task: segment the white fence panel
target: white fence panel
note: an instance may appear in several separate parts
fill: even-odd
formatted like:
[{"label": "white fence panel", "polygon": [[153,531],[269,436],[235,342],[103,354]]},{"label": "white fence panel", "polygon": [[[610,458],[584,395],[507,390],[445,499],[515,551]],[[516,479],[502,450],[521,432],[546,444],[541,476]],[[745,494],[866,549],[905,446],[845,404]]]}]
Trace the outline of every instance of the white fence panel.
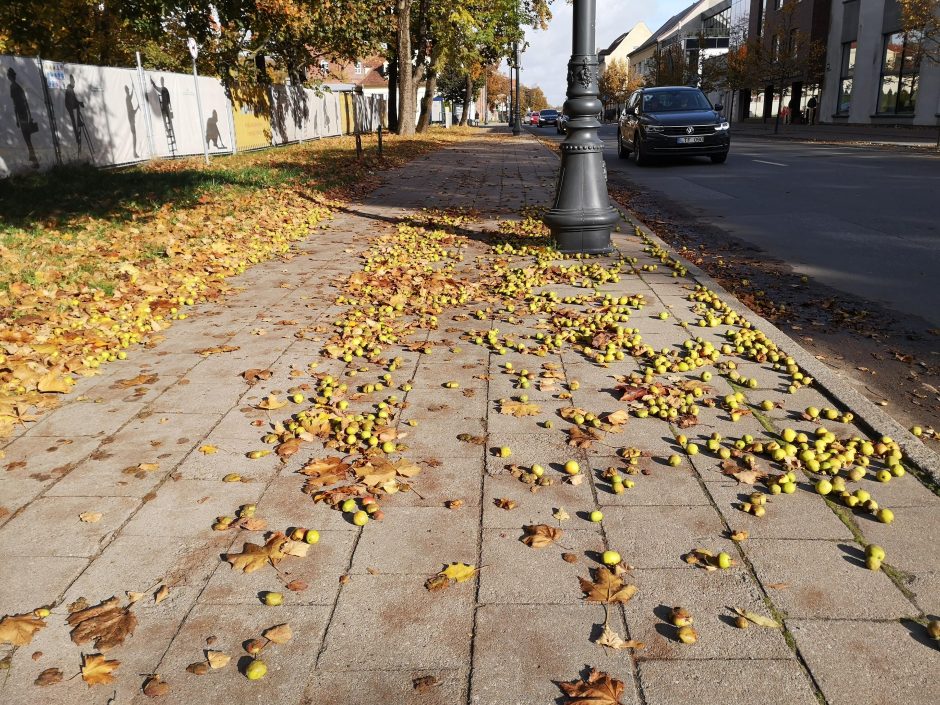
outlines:
[{"label": "white fence panel", "polygon": [[42,76],[38,60],[31,58],[7,56],[0,56],[0,177],[40,168],[49,168],[57,164],[53,133],[46,107]]}]

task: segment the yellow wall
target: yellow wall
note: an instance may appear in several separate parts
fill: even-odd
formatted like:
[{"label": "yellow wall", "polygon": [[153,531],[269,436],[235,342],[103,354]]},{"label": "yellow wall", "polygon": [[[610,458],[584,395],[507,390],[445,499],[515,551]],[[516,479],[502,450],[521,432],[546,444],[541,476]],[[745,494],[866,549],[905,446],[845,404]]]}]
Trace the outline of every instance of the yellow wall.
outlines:
[{"label": "yellow wall", "polygon": [[269,119],[262,117],[256,116],[253,111],[248,105],[233,102],[233,116],[236,139],[237,149],[242,150],[271,146],[271,129]]}]

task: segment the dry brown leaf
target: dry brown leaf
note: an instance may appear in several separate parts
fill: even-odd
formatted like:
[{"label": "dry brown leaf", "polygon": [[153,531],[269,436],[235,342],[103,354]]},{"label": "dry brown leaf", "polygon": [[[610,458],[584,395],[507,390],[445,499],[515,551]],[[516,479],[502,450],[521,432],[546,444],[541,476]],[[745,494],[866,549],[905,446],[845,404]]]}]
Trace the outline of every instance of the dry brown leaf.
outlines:
[{"label": "dry brown leaf", "polygon": [[266,529],[267,523],[265,519],[254,517],[247,517],[238,522],[239,527],[247,531],[262,531]]},{"label": "dry brown leaf", "polygon": [[270,641],[277,644],[283,644],[289,641],[292,637],[292,631],[288,623],[282,623],[269,628],[263,632],[263,636]]},{"label": "dry brown leaf", "polygon": [[626,649],[644,649],[645,643],[633,640],[625,640],[605,623],[601,636],[594,642],[599,645],[608,647],[615,650]]},{"label": "dry brown leaf", "polygon": [[579,578],[580,585],[587,601],[606,604],[627,603],[637,593],[637,586],[629,584],[624,584],[623,580],[605,567],[594,568],[594,582],[584,578]]},{"label": "dry brown leaf", "polygon": [[575,563],[579,560],[576,554],[568,552],[564,552],[566,553],[562,553],[562,559],[569,563]]},{"label": "dry brown leaf", "polygon": [[162,680],[158,674],[153,674],[148,676],[143,685],[142,690],[145,695],[152,698],[164,696],[168,694],[170,689],[168,684]]},{"label": "dry brown leaf", "polygon": [[212,669],[220,669],[227,665],[231,659],[230,655],[221,651],[214,650],[206,650],[207,662]]},{"label": "dry brown leaf", "polygon": [[73,613],[67,618],[67,623],[72,627],[71,640],[78,645],[93,639],[95,649],[104,652],[123,643],[126,638],[132,635],[137,624],[137,618],[128,607],[122,608],[118,597],[114,596],[96,605]]},{"label": "dry brown leaf", "polygon": [[542,548],[550,545],[560,538],[563,533],[561,529],[542,524],[522,526],[524,534],[520,540],[526,545],[533,548]]},{"label": "dry brown leaf", "polygon": [[158,380],[158,374],[146,374],[142,373],[133,378],[125,379],[116,381],[112,386],[116,388],[122,388],[126,389],[139,386],[152,384]]},{"label": "dry brown leaf", "polygon": [[189,664],[186,668],[186,671],[195,675],[205,675],[209,672],[210,668],[209,664],[204,661],[202,662],[197,662]]},{"label": "dry brown leaf", "polygon": [[425,581],[425,588],[431,592],[435,592],[443,590],[449,587],[450,583],[450,579],[444,574],[438,574]]},{"label": "dry brown leaf", "polygon": [[69,393],[74,385],[74,380],[68,377],[65,377],[55,372],[49,372],[38,379],[37,386],[38,392],[49,393]]},{"label": "dry brown leaf", "polygon": [[271,370],[268,369],[252,368],[243,372],[242,376],[249,385],[253,385],[260,381],[269,379],[273,374]]},{"label": "dry brown leaf", "polygon": [[60,668],[49,668],[42,671],[35,680],[34,684],[38,686],[47,686],[63,681],[63,674]]},{"label": "dry brown leaf", "polygon": [[309,584],[305,581],[296,579],[287,583],[285,587],[289,590],[297,592],[301,592],[309,588]]},{"label": "dry brown leaf", "polygon": [[460,499],[456,499],[450,500],[444,502],[445,507],[455,510],[463,506],[464,502]]},{"label": "dry brown leaf", "polygon": [[457,435],[458,440],[476,445],[483,445],[487,442],[484,437],[471,435],[472,434],[462,433]]},{"label": "dry brown leaf", "polygon": [[625,410],[622,409],[615,412],[608,413],[605,418],[606,423],[612,425],[610,426],[618,427],[627,423],[629,419],[629,413]]},{"label": "dry brown leaf", "polygon": [[621,699],[625,687],[624,682],[613,678],[608,674],[592,668],[588,677],[568,682],[558,682],[557,684],[567,697],[569,702],[581,705],[621,705]]},{"label": "dry brown leaf", "polygon": [[160,586],[154,595],[154,603],[158,604],[164,600],[168,597],[170,591],[169,587],[164,584]]},{"label": "dry brown leaf", "polygon": [[196,353],[206,357],[213,354],[219,354],[233,352],[239,350],[239,346],[224,345],[222,346],[217,346],[200,349],[195,351]]},{"label": "dry brown leaf", "polygon": [[781,629],[781,625],[773,619],[761,615],[752,611],[739,608],[733,608],[733,611],[740,616],[745,618],[755,624],[768,628]]},{"label": "dry brown leaf", "polygon": [[737,542],[741,542],[746,540],[750,537],[748,531],[744,530],[735,530],[730,535],[730,539]]},{"label": "dry brown leaf", "polygon": [[442,684],[436,677],[429,675],[420,677],[413,678],[413,689],[419,693],[426,693],[432,688]]},{"label": "dry brown leaf", "polygon": [[146,593],[130,591],[126,591],[126,596],[128,600],[129,604],[133,604],[141,599],[146,596]]},{"label": "dry brown leaf", "polygon": [[500,414],[509,415],[516,417],[536,416],[541,413],[541,408],[537,405],[533,403],[525,403],[520,401],[506,400],[500,401]]},{"label": "dry brown leaf", "polygon": [[47,626],[44,620],[37,617],[31,613],[4,616],[0,621],[0,644],[10,644],[14,646],[21,646],[28,645],[37,631]]},{"label": "dry brown leaf", "polygon": [[498,498],[494,500],[494,504],[498,507],[507,511],[516,508],[517,502],[514,500],[506,498]]},{"label": "dry brown leaf", "polygon": [[587,449],[591,447],[595,441],[600,440],[600,436],[594,431],[590,429],[586,430],[576,427],[567,430],[568,436],[567,444],[577,448]]},{"label": "dry brown leaf", "polygon": [[112,683],[116,678],[111,674],[120,665],[120,661],[114,660],[108,660],[101,654],[84,654],[81,669],[81,675],[83,679],[89,687]]},{"label": "dry brown leaf", "polygon": [[275,452],[282,462],[286,462],[289,458],[298,452],[301,448],[302,439],[296,438],[292,438],[280,444],[275,448]]},{"label": "dry brown leaf", "polygon": [[560,521],[564,521],[570,519],[569,513],[563,508],[558,508],[553,511],[553,517]]},{"label": "dry brown leaf", "polygon": [[276,410],[286,406],[289,402],[286,400],[279,400],[276,394],[271,394],[256,405],[258,409],[267,410]]},{"label": "dry brown leaf", "polygon": [[246,573],[250,573],[263,567],[269,563],[275,564],[284,557],[284,547],[288,540],[282,532],[276,532],[268,540],[263,547],[252,543],[246,542],[241,553],[229,553],[224,556],[225,560],[231,563],[233,569]]}]

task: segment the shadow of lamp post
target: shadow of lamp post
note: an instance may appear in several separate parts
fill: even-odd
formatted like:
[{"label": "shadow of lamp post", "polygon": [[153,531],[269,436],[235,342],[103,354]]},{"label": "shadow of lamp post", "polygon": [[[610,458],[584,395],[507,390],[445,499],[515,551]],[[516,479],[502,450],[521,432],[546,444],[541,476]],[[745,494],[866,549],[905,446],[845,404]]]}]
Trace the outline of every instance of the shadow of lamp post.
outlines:
[{"label": "shadow of lamp post", "polygon": [[595,42],[596,0],[574,0],[573,52],[568,65],[567,96],[564,111],[569,118],[566,138],[560,145],[561,159],[554,204],[544,219],[550,229],[557,249],[565,253],[603,254],[611,251],[610,230],[620,217],[610,204],[608,195],[602,142],[597,133],[600,124],[596,115],[603,109],[598,97],[598,61]]}]

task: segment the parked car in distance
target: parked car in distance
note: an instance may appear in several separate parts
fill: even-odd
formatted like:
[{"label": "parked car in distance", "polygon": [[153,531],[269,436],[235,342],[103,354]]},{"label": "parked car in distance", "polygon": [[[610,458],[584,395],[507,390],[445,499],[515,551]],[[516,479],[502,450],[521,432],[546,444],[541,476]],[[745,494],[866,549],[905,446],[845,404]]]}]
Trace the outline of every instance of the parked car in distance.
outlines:
[{"label": "parked car in distance", "polygon": [[538,126],[543,127],[547,125],[557,125],[559,114],[557,110],[551,109],[544,109],[539,112]]},{"label": "parked car in distance", "polygon": [[566,114],[560,113],[557,119],[556,124],[556,132],[559,134],[566,134],[567,126],[569,118]]},{"label": "parked car in distance", "polygon": [[528,121],[530,125],[538,125],[540,115],[539,111],[532,111],[529,115],[529,121]]},{"label": "parked car in distance", "polygon": [[690,156],[698,155],[709,156],[714,163],[723,163],[727,158],[730,146],[730,124],[721,114],[722,105],[712,106],[700,89],[684,86],[642,88],[632,95],[620,117],[618,127],[618,156],[626,159],[632,151],[638,165],[646,165],[652,157],[659,155]]}]

